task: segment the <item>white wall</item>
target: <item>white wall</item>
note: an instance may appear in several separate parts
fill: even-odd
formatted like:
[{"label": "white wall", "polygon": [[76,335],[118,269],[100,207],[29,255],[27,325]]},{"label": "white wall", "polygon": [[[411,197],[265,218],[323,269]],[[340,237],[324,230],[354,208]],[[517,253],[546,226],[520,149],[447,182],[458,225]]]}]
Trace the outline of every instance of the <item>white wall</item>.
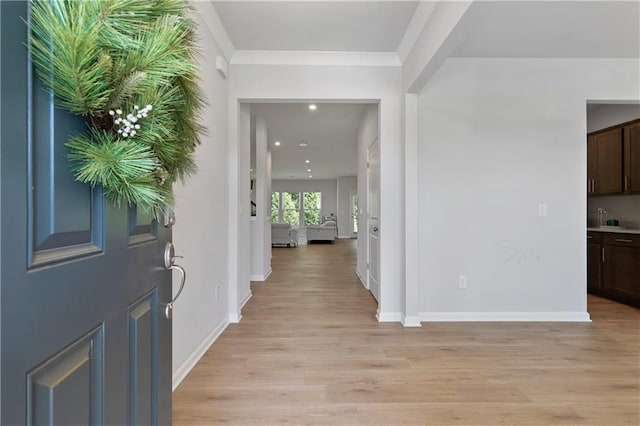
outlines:
[{"label": "white wall", "polygon": [[357,159],[358,164],[357,187],[359,210],[358,218],[359,228],[357,239],[357,259],[356,272],[368,289],[367,275],[367,240],[368,236],[367,213],[368,200],[367,187],[367,174],[368,148],[378,135],[378,105],[370,105],[364,115],[358,129],[357,138]]},{"label": "white wall", "polygon": [[357,176],[344,176],[337,179],[337,213],[336,211],[339,238],[351,238],[352,236],[351,195],[357,194]]},{"label": "white wall", "polygon": [[[448,60],[419,95],[419,187],[419,255],[421,319],[555,319],[586,320],[586,249],[585,236],[586,122],[585,105],[587,99],[633,99],[640,92],[638,62],[633,60],[527,59],[460,59]],[[468,289],[458,289],[458,275],[468,275]],[[538,217],[538,203],[548,204],[548,217]]]},{"label": "white wall", "polygon": [[337,181],[334,179],[320,180],[308,179],[310,180],[272,180],[272,192],[280,192],[284,191],[289,192],[322,192],[321,207],[321,216],[332,214],[336,214],[337,210]]},{"label": "white wall", "polygon": [[[215,56],[220,54],[220,49],[199,14],[193,14],[198,26],[197,34],[203,49],[199,65],[200,87],[207,100],[208,105],[202,112],[202,122],[209,130],[202,138],[202,143],[194,153],[199,169],[198,173],[190,178],[187,185],[176,184],[174,188],[176,201],[176,223],[173,229],[173,240],[177,254],[185,257],[177,262],[187,270],[187,279],[185,288],[174,308],[173,325],[173,365],[174,387],[178,384],[207,348],[228,323],[228,235],[225,229],[230,216],[227,208],[228,198],[227,132],[227,106],[228,84],[215,70]],[[174,274],[174,292],[177,291],[176,276]]]}]

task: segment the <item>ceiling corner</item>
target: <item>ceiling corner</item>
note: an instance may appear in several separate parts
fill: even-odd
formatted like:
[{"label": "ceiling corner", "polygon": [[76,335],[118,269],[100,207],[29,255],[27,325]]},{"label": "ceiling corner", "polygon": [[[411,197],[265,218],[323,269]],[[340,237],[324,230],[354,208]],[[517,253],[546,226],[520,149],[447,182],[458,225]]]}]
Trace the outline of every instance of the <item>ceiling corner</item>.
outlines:
[{"label": "ceiling corner", "polygon": [[432,1],[421,1],[418,5],[409,23],[398,47],[397,52],[398,57],[401,64],[405,61],[409,54],[428,22],[439,0]]},{"label": "ceiling corner", "polygon": [[214,7],[212,2],[208,1],[192,1],[191,3],[196,13],[200,15],[207,28],[219,46],[228,63],[231,59],[235,48],[220,18]]}]

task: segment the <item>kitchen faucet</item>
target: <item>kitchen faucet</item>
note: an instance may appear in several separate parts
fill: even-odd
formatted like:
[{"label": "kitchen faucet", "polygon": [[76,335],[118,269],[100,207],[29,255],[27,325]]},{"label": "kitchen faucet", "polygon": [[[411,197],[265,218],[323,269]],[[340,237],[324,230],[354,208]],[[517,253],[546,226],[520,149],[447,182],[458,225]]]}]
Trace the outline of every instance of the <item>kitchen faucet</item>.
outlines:
[{"label": "kitchen faucet", "polygon": [[598,219],[598,226],[601,227],[606,223],[606,219],[608,214],[606,210],[603,208],[599,208],[597,209]]}]

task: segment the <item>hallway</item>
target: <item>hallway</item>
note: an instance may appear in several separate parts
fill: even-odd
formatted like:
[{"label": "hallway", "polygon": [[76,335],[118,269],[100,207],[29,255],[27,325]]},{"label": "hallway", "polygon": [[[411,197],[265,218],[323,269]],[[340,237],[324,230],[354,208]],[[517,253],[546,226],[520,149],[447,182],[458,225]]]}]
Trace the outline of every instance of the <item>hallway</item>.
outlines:
[{"label": "hallway", "polygon": [[378,324],[375,318],[376,303],[355,276],[355,240],[339,240],[335,243],[273,249],[273,273],[265,284],[252,284],[253,297],[244,308],[242,322],[230,325],[176,390],[173,399],[174,425],[380,424],[483,425],[509,424],[514,425],[614,425],[639,423],[639,310],[594,297],[588,299],[593,323],[424,323],[422,328],[404,328],[399,324]]}]

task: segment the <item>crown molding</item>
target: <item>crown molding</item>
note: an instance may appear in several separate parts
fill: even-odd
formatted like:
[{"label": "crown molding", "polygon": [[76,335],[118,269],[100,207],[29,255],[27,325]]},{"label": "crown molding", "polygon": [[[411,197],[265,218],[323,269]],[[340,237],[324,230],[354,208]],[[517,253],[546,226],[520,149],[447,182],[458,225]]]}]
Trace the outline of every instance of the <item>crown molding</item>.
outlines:
[{"label": "crown molding", "polygon": [[233,65],[294,65],[363,66],[386,67],[401,67],[400,60],[395,52],[339,52],[317,51],[272,51],[262,50],[258,51],[242,50],[235,50],[229,62]]},{"label": "crown molding", "polygon": [[191,1],[190,3],[193,7],[194,12],[200,14],[206,26],[210,33],[216,41],[222,53],[227,61],[229,61],[234,51],[234,47],[219,17],[212,3],[208,1]]}]

